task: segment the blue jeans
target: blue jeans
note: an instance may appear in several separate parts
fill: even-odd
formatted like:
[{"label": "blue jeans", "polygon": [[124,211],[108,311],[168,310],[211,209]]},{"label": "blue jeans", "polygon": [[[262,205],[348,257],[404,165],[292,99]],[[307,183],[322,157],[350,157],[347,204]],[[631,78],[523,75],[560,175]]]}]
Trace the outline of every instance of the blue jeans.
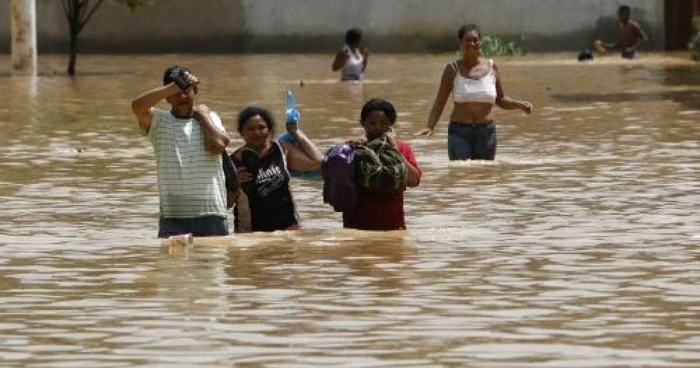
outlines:
[{"label": "blue jeans", "polygon": [[228,223],[226,217],[211,215],[192,218],[165,218],[161,216],[159,220],[159,227],[158,238],[166,238],[170,236],[185,234],[190,233],[194,236],[206,237],[207,236],[225,236],[229,234]]},{"label": "blue jeans", "polygon": [[477,123],[457,123],[451,122],[448,127],[448,152],[449,160],[494,160],[495,156],[497,143],[496,134],[496,126],[494,122],[475,124]]}]

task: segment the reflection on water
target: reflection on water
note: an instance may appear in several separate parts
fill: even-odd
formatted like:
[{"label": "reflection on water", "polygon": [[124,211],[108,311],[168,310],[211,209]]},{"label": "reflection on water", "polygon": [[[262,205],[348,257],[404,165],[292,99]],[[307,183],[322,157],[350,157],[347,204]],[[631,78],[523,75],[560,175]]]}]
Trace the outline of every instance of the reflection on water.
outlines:
[{"label": "reflection on water", "polygon": [[[433,139],[414,139],[412,133],[424,126],[446,56],[374,55],[364,84],[340,84],[329,70],[328,55],[197,56],[171,55],[148,57],[81,56],[78,79],[52,73],[64,70],[64,57],[42,56],[40,77],[0,75],[5,86],[0,121],[0,360],[11,366],[213,366],[407,366],[562,367],[659,366],[692,367],[700,366],[700,252],[700,126],[700,79],[694,66],[674,56],[650,56],[631,63],[612,58],[581,64],[557,54],[498,61],[508,95],[532,100],[537,109],[531,117],[497,110],[499,149],[496,162],[447,162],[445,114]],[[284,87],[292,87],[302,110],[302,128],[324,148],[341,139],[361,134],[358,118],[362,101],[378,95],[394,102],[399,112],[398,135],[412,144],[425,173],[420,186],[406,193],[407,232],[375,233],[341,230],[341,216],[322,203],[320,182],[297,180],[293,188],[306,231],[195,240],[194,247],[166,247],[155,239],[158,209],[155,165],[148,142],[139,136],[129,109],[130,99],[141,90],[157,85],[163,69],[174,62],[189,65],[203,79],[201,100],[220,112],[227,128],[234,132],[236,112],[248,105],[260,104],[282,117]],[[7,56],[0,63],[9,69]]]}]

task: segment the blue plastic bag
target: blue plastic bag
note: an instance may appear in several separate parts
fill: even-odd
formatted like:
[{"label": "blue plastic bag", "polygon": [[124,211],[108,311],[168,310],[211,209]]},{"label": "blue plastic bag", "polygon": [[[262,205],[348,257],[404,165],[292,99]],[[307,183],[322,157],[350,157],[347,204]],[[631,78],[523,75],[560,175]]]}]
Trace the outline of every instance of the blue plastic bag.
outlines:
[{"label": "blue plastic bag", "polygon": [[[286,90],[286,101],[285,120],[285,124],[298,124],[300,120],[301,116],[300,112],[296,109],[296,101],[290,89]],[[283,132],[278,138],[279,141],[285,141],[293,144],[298,147],[299,145],[295,138],[288,132]]]},{"label": "blue plastic bag", "polygon": [[299,122],[301,116],[300,112],[296,109],[296,101],[290,89],[286,90],[286,102],[285,123],[291,123],[295,124]]},{"label": "blue plastic bag", "polygon": [[[299,124],[301,115],[296,106],[296,101],[290,89],[288,89],[285,94],[286,99],[285,120],[285,124]],[[321,180],[321,170],[307,171],[296,171],[290,169],[290,174],[294,177],[298,177],[308,179]],[[293,135],[288,132],[281,133],[277,139],[281,142],[283,141],[292,144],[300,149],[300,143],[295,139]]]}]

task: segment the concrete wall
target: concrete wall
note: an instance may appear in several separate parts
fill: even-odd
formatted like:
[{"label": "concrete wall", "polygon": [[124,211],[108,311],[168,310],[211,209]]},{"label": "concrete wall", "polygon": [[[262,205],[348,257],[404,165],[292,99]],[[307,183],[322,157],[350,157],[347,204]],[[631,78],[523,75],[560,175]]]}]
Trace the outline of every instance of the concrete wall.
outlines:
[{"label": "concrete wall", "polygon": [[[515,41],[529,51],[577,50],[588,47],[593,38],[615,39],[615,13],[621,3],[632,5],[634,19],[641,23],[651,38],[648,49],[663,49],[664,25],[663,0],[388,0],[161,0],[155,7],[133,13],[125,6],[107,1],[85,28],[80,38],[80,52],[327,52],[336,50],[342,45],[345,29],[356,26],[365,31],[367,45],[375,52],[436,52],[456,50],[456,30],[461,24],[473,22],[478,24],[484,33],[497,35]],[[36,0],[39,52],[65,52],[68,47],[67,23],[59,0]],[[9,0],[0,0],[0,29],[0,52],[9,53],[10,28],[9,13]]]}]

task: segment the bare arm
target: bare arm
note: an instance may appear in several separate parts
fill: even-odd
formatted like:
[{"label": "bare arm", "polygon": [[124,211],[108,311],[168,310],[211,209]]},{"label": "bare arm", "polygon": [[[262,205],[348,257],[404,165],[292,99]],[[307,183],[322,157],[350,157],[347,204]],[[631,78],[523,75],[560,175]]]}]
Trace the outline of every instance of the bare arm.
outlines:
[{"label": "bare arm", "polygon": [[407,168],[407,187],[417,187],[420,181],[420,175],[421,177],[420,171],[407,160],[405,156],[401,155],[402,160]]},{"label": "bare arm", "polygon": [[364,48],[362,52],[363,58],[363,64],[362,71],[364,72],[367,67],[368,63],[369,54],[369,50],[366,48]]},{"label": "bare arm", "polygon": [[212,111],[205,105],[199,105],[194,108],[194,116],[199,123],[203,131],[206,149],[213,154],[219,154],[223,153],[230,142],[230,138],[226,132],[212,122],[210,115]]},{"label": "bare arm", "polygon": [[641,27],[642,26],[637,25],[639,32],[639,36],[642,41],[647,41],[648,39],[648,37],[644,31]]},{"label": "bare arm", "polygon": [[438,121],[443,111],[445,105],[453,88],[453,82],[457,72],[448,63],[443,71],[442,77],[436,98],[431,109],[428,122],[426,127],[415,135],[422,135],[431,136]]},{"label": "bare arm", "polygon": [[132,110],[136,117],[140,126],[147,131],[150,129],[152,118],[151,108],[157,105],[162,100],[174,94],[180,93],[181,89],[174,83],[171,83],[165,86],[158,87],[142,93],[131,102]]},{"label": "bare arm", "polygon": [[636,43],[632,46],[627,48],[627,51],[635,51],[641,44],[643,42],[647,41],[648,39],[647,35],[645,33],[639,25],[635,23],[633,25],[635,29],[636,39]]},{"label": "bare arm", "polygon": [[240,189],[234,190],[236,191],[227,190],[227,206],[226,204],[227,209],[231,209],[235,204],[239,196],[239,193]]},{"label": "bare arm", "polygon": [[514,110],[518,109],[523,111],[527,114],[531,113],[533,107],[531,103],[526,101],[521,101],[509,98],[510,97],[505,96],[502,85],[501,80],[500,74],[495,64],[493,66],[496,79],[496,90],[497,94],[496,99],[496,105],[505,110]]},{"label": "bare arm", "polygon": [[407,160],[405,156],[401,155],[402,160],[407,167],[407,187],[415,187],[419,185],[421,175],[420,171],[412,164]]},{"label": "bare arm", "polygon": [[343,50],[342,50],[337,53],[335,58],[332,64],[332,69],[334,72],[339,70],[344,66],[347,61],[349,57],[347,53]]},{"label": "bare arm", "polygon": [[299,143],[301,148],[299,148],[289,142],[281,142],[287,153],[288,164],[290,169],[300,171],[310,171],[320,169],[323,158],[323,155],[313,142],[302,132],[296,129],[296,124],[294,124],[294,128],[288,130]]},{"label": "bare arm", "polygon": [[[407,187],[417,187],[420,181],[421,173],[416,166],[414,166],[404,155],[402,151],[400,157],[407,168]],[[386,136],[389,144],[398,149],[398,144],[396,138],[395,133],[392,129]]]}]

